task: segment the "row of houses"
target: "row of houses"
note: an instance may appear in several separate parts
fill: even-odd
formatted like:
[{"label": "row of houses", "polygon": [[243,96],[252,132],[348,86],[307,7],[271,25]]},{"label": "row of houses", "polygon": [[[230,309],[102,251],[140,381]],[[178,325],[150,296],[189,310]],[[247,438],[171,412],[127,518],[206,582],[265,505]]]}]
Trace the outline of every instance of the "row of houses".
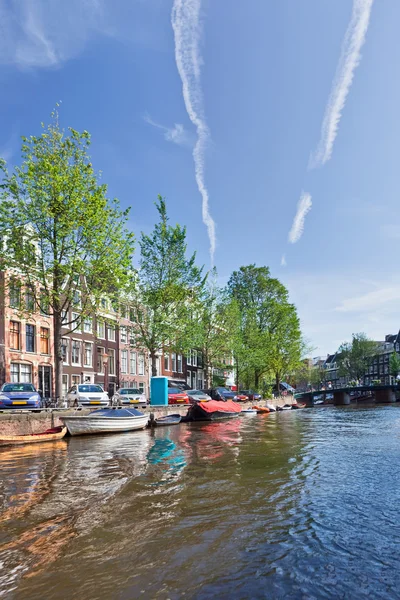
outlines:
[{"label": "row of houses", "polygon": [[[390,373],[390,356],[395,352],[400,353],[400,331],[396,334],[389,334],[385,336],[385,340],[376,342],[378,346],[378,352],[367,368],[364,377],[364,385],[370,385],[375,381],[379,381],[383,384],[391,384],[393,379]],[[318,357],[313,360],[314,365],[324,370],[324,378],[326,382],[330,382],[333,388],[345,386],[348,382],[348,378],[340,374],[338,361],[339,357],[339,351],[332,354],[328,354],[324,360]]]},{"label": "row of houses", "polygon": [[[76,322],[80,324],[72,330],[64,327],[62,339],[63,370],[62,383],[63,397],[72,386],[81,383],[97,383],[102,385],[111,397],[119,387],[133,387],[141,390],[149,396],[150,368],[148,354],[144,349],[135,347],[130,333],[136,324],[130,319],[129,307],[123,305],[116,308],[107,299],[102,300],[99,315],[79,319],[79,297],[72,310],[62,316],[65,323]],[[19,286],[17,294],[14,289],[0,294],[0,384],[7,382],[31,382],[42,392],[44,397],[54,397],[54,347],[53,322],[44,309],[34,314],[29,308],[31,300],[27,291]],[[202,353],[193,348],[186,354],[160,352],[157,358],[157,374],[166,376],[171,382],[186,383],[192,388],[202,389],[204,385],[204,369]],[[233,374],[221,373],[232,378]],[[20,310],[26,304],[26,311]]]}]

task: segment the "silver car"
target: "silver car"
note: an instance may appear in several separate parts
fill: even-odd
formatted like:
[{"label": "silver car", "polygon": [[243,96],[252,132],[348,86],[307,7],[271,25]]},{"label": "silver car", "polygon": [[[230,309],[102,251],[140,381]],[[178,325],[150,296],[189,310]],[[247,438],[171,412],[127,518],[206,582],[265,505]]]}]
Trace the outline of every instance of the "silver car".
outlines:
[{"label": "silver car", "polygon": [[211,396],[210,396],[205,392],[201,390],[188,390],[186,392],[189,398],[190,403],[202,402],[206,402],[212,400]]},{"label": "silver car", "polygon": [[112,404],[118,406],[126,405],[145,406],[147,405],[147,400],[145,394],[140,390],[136,388],[121,388],[117,390],[112,399]]}]

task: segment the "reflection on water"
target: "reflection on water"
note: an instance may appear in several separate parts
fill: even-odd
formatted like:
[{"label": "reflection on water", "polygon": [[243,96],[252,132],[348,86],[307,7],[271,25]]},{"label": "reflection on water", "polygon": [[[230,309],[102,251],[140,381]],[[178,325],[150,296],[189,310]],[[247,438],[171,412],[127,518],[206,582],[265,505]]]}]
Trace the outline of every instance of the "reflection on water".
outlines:
[{"label": "reflection on water", "polygon": [[120,435],[77,437],[54,443],[0,451],[0,595],[15,599],[65,598],[202,598],[393,598],[398,596],[397,550],[400,534],[397,518],[400,466],[400,412],[397,407],[338,409],[332,407],[273,414],[250,419],[240,418],[219,423],[194,423]]}]

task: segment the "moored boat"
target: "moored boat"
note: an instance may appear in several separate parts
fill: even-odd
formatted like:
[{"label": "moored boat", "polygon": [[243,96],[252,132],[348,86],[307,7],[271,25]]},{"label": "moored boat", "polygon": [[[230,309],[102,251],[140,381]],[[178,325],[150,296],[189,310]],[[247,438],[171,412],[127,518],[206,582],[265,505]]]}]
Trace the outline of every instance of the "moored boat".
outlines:
[{"label": "moored boat", "polygon": [[11,445],[17,445],[60,440],[66,435],[67,431],[66,427],[59,426],[59,427],[52,428],[40,433],[9,436],[5,435],[0,435],[0,446]]},{"label": "moored boat", "polygon": [[149,416],[144,414],[137,410],[132,408],[117,408],[113,407],[94,411],[87,415],[73,415],[60,417],[68,429],[71,436],[86,434],[111,433],[125,432],[140,429],[144,429],[148,424]]},{"label": "moored boat", "polygon": [[179,424],[181,422],[182,416],[179,414],[171,414],[154,419],[154,425],[159,426],[163,426]]},{"label": "moored boat", "polygon": [[251,407],[257,411],[257,414],[268,414],[270,411],[270,409],[266,407],[256,406]]},{"label": "moored boat", "polygon": [[197,403],[191,406],[187,415],[190,420],[197,421],[211,421],[227,419],[237,417],[241,414],[241,406],[231,400],[223,401],[212,400],[204,403]]},{"label": "moored boat", "polygon": [[253,415],[257,415],[257,410],[253,408],[249,408],[241,410],[241,414],[250,416]]},{"label": "moored boat", "polygon": [[282,406],[278,406],[277,409],[277,411],[281,411],[290,410],[292,409],[292,405],[286,404]]}]

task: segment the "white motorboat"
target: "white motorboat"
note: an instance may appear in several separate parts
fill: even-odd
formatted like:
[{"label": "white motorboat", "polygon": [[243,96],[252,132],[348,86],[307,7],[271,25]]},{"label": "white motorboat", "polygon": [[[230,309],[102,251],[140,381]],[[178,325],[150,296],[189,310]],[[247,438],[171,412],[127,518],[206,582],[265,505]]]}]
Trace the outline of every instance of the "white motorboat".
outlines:
[{"label": "white motorboat", "polygon": [[150,417],[137,410],[132,408],[108,408],[94,411],[87,415],[73,415],[60,417],[66,426],[71,436],[87,434],[110,433],[126,432],[134,430],[143,429],[147,426]]},{"label": "white motorboat", "polygon": [[257,415],[257,410],[252,408],[241,409],[241,414],[244,415],[248,416]]}]

